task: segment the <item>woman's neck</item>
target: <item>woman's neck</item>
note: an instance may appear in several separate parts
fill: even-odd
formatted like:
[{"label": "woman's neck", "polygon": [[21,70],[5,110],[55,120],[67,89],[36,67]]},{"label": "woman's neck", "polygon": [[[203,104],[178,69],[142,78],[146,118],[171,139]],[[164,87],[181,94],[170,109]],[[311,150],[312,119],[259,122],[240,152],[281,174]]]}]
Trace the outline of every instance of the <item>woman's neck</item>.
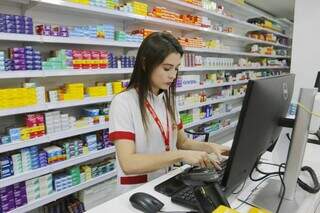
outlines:
[{"label": "woman's neck", "polygon": [[152,87],[151,90],[154,95],[158,96],[160,91],[160,89],[155,87]]}]

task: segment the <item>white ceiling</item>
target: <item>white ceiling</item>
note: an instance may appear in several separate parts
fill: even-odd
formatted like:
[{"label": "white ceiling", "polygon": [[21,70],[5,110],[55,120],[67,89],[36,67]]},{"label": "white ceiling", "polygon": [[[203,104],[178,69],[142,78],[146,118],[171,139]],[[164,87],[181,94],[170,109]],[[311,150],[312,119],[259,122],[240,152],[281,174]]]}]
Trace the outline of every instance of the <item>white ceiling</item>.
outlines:
[{"label": "white ceiling", "polygon": [[279,18],[286,18],[290,20],[293,20],[294,18],[294,8],[295,0],[246,0],[247,3],[252,5],[253,6],[263,10]]}]

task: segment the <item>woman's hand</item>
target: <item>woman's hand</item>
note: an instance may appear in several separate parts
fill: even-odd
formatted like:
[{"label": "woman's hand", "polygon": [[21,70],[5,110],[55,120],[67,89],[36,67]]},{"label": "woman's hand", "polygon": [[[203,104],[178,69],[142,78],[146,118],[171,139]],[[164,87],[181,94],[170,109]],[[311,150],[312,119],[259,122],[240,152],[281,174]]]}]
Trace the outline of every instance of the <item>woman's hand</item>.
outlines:
[{"label": "woman's hand", "polygon": [[226,146],[213,143],[208,143],[210,151],[209,149],[208,153],[213,153],[217,155],[219,160],[223,158],[221,155],[225,156],[229,156],[230,152],[230,148]]},{"label": "woman's hand", "polygon": [[193,166],[199,166],[203,168],[212,168],[221,169],[221,167],[219,165],[219,161],[216,159],[210,158],[208,153],[203,151],[182,150],[181,150],[179,150],[179,152],[181,156],[182,161]]}]

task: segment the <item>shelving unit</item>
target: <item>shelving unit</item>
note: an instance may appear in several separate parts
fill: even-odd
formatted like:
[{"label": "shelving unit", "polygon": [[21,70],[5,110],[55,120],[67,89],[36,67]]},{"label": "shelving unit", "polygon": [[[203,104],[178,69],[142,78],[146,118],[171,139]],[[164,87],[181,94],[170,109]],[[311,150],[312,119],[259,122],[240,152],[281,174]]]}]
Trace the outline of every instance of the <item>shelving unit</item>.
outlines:
[{"label": "shelving unit", "polygon": [[116,171],[113,171],[108,173],[92,179],[78,185],[74,186],[62,191],[56,192],[50,195],[31,202],[10,212],[11,213],[20,213],[27,212],[31,210],[35,209],[44,205],[50,203],[59,199],[67,196],[82,190],[91,186],[93,186],[99,183],[103,182],[116,176]]},{"label": "shelving unit", "polygon": [[106,155],[111,154],[115,152],[115,147],[110,147],[112,148],[103,149],[98,151],[90,152],[89,154],[83,155],[76,157],[63,161],[48,165],[48,166],[33,170],[28,171],[21,174],[8,177],[9,178],[0,179],[0,183],[1,187],[4,187],[17,183],[37,177],[57,171],[66,168],[83,163],[84,163],[93,159],[95,159],[106,156]]},{"label": "shelving unit", "polygon": [[[181,23],[148,16],[139,15],[87,5],[83,5],[62,0],[57,1],[45,0],[5,0],[0,3],[0,14],[2,10],[1,4],[5,2],[10,4],[15,1],[14,11],[21,10],[21,14],[32,16],[40,23],[57,24],[58,20],[66,20],[66,26],[75,26],[95,23],[100,24],[109,23],[115,25],[118,30],[126,31],[137,25],[147,26],[153,29],[165,29],[171,31],[178,36],[188,37],[203,36],[207,39],[215,39],[232,43],[224,48],[219,49],[209,48],[198,48],[184,47],[184,51],[198,55],[217,57],[244,58],[256,60],[265,59],[277,59],[290,60],[291,46],[250,38],[244,33],[228,33],[199,26]],[[133,68],[105,68],[107,69],[55,70],[13,71],[0,72],[0,83],[20,82],[36,82],[49,89],[64,82],[89,82],[104,80],[110,81],[128,78],[133,71]],[[6,45],[11,46],[34,45],[47,51],[47,47],[52,49],[57,48],[106,49],[112,52],[134,55],[141,43],[110,40],[94,38],[74,37],[60,37],[4,33],[0,33],[0,48]],[[206,16],[215,23],[219,22],[246,31],[258,31],[272,33],[277,36],[291,40],[291,35],[285,34],[248,23],[245,18],[231,17],[220,14],[186,2],[182,0],[145,0],[146,3],[153,5],[164,5],[173,10],[181,10],[187,13],[194,13]],[[229,103],[236,103],[231,112],[215,113],[211,117],[184,124],[184,129],[192,129],[211,122],[230,118],[231,124],[209,133],[211,137],[234,130],[237,124],[237,117],[241,109],[241,101],[245,95],[236,95],[227,97],[212,99],[192,105],[179,106],[177,111],[181,112],[207,106]],[[10,109],[0,110],[0,118],[5,119],[26,113],[45,112],[52,110],[65,111],[75,113],[82,106],[107,103],[112,101],[113,96],[94,98],[87,97],[82,100],[70,101],[49,102],[32,106]],[[115,153],[115,147],[97,151],[31,171],[5,178],[0,180],[0,187],[7,186],[47,174],[52,173]],[[47,135],[25,141],[18,141],[7,144],[0,144],[0,156],[8,152],[12,153],[26,147],[49,144],[55,141],[94,132],[109,128],[109,123],[76,128],[61,132]],[[106,174],[59,192],[55,192],[50,195],[31,202],[10,212],[26,212],[37,208],[56,200],[102,182],[116,176],[116,171]],[[290,71],[290,66],[258,66],[252,67],[235,65],[227,67],[208,67],[204,66],[186,67],[180,67],[178,75],[201,74],[223,71],[234,74],[240,71]],[[236,81],[176,88],[177,95],[194,92],[205,91],[209,93],[208,97],[212,97],[213,92],[227,86],[234,88],[241,87],[248,83],[248,80]],[[288,51],[290,55],[269,55],[246,52],[242,45],[239,49],[236,45],[257,44],[263,46],[270,46]],[[265,16],[264,12],[260,13],[246,5],[242,6],[235,3],[231,0],[223,0],[222,3],[235,8],[246,11],[250,14]],[[50,11],[57,13],[53,17]],[[5,8],[6,12],[11,9]]]},{"label": "shelving unit", "polygon": [[60,132],[46,135],[41,137],[36,138],[24,141],[20,141],[14,142],[8,144],[4,144],[0,145],[0,154],[3,153],[10,151],[19,149],[32,146],[44,144],[52,142],[58,140],[75,136],[101,130],[106,129],[109,127],[108,123],[104,124],[98,124],[90,126],[80,128],[76,128],[65,131]]},{"label": "shelving unit", "polygon": [[236,113],[239,113],[241,110],[241,108],[236,108],[229,112],[221,113],[218,114],[208,118],[192,122],[184,125],[184,129],[185,127],[186,129],[194,127],[202,124],[205,123],[222,118],[227,116],[232,115]]}]

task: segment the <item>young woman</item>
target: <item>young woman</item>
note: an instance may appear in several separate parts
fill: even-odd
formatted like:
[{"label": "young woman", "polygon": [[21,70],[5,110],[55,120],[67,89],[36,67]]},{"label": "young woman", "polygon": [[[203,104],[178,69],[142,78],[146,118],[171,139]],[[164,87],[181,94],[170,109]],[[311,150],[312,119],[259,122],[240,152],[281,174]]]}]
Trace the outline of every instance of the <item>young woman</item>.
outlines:
[{"label": "young woman", "polygon": [[224,153],[228,152],[228,148],[214,143],[203,143],[194,141],[186,137],[178,112],[175,106],[175,88],[179,65],[183,54],[183,50],[179,43],[170,33],[158,32],[150,35],[143,41],[138,51],[137,58],[128,88],[113,99],[110,109],[110,138],[116,146],[119,182],[123,185],[144,183],[154,178],[164,174],[172,164],[182,161],[191,165],[197,165],[203,167],[215,167],[219,169],[219,161],[208,157],[208,153],[214,153],[219,156]]}]

